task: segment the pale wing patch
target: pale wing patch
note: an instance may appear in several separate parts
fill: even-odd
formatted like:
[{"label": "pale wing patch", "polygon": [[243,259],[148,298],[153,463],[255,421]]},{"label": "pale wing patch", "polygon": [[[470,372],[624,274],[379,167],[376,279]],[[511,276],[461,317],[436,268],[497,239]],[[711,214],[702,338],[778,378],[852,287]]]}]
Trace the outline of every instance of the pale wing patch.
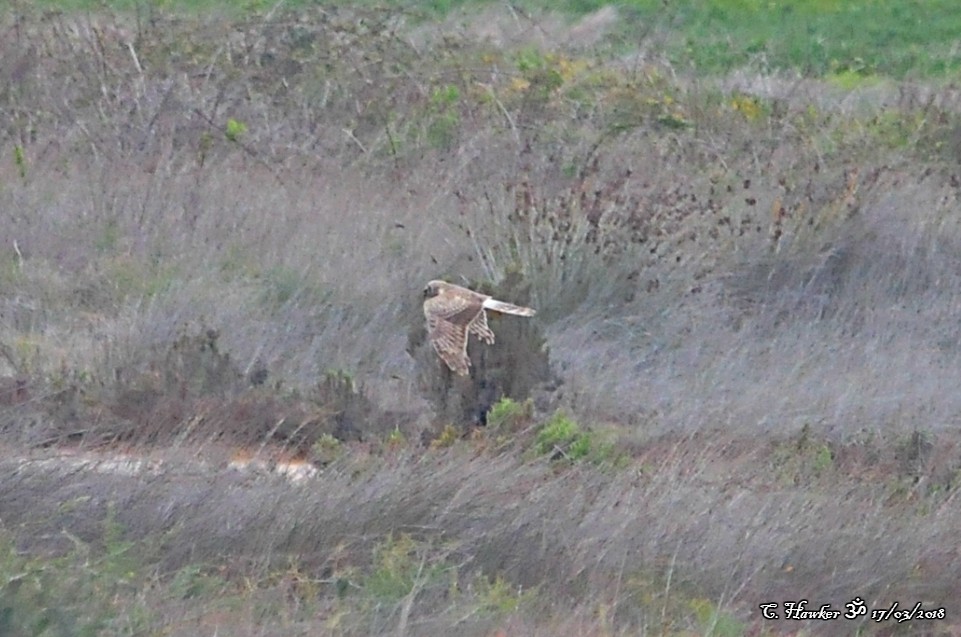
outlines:
[{"label": "pale wing patch", "polygon": [[536,312],[531,308],[515,305],[490,298],[483,301],[483,307],[503,313],[527,317],[534,316]]}]

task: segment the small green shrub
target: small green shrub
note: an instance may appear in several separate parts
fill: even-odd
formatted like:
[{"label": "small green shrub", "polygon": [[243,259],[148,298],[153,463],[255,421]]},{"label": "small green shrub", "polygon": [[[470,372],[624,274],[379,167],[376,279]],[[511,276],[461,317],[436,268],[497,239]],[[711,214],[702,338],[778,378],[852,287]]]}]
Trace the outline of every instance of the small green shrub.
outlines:
[{"label": "small green shrub", "polygon": [[322,464],[329,464],[344,454],[344,446],[342,442],[329,433],[323,433],[318,438],[311,448],[312,453],[315,459]]},{"label": "small green shrub", "polygon": [[530,420],[533,414],[533,401],[529,399],[520,403],[506,396],[493,405],[488,412],[486,422],[488,427],[499,430],[517,431],[525,422]]},{"label": "small green shrub", "polygon": [[539,455],[551,455],[552,459],[563,458],[571,462],[584,461],[616,468],[622,466],[626,455],[619,453],[615,438],[611,433],[598,430],[583,430],[580,425],[563,413],[557,412],[538,430],[534,444],[534,451]]},{"label": "small green shrub", "polygon": [[227,124],[225,128],[225,135],[228,140],[232,142],[239,142],[241,136],[246,133],[247,129],[246,124],[233,118],[228,118]]},{"label": "small green shrub", "polygon": [[461,437],[461,432],[457,428],[450,424],[446,424],[439,435],[430,442],[430,449],[439,449],[449,447],[455,444]]},{"label": "small green shrub", "polygon": [[535,441],[535,450],[540,455],[550,454],[562,456],[574,462],[585,457],[591,452],[591,443],[589,434],[584,433],[576,422],[561,412],[556,412],[544,425],[538,432]]},{"label": "small green shrub", "polygon": [[396,602],[408,595],[414,587],[418,564],[415,541],[407,534],[394,538],[389,538],[375,548],[374,563],[373,569],[364,581],[364,589],[371,596],[381,601]]}]

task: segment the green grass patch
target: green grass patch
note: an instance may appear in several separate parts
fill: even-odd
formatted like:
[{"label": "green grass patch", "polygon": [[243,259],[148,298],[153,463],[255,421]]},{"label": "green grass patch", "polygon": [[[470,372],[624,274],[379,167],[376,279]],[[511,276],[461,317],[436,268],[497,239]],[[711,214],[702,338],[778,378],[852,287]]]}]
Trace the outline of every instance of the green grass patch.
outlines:
[{"label": "green grass patch", "polygon": [[[920,3],[904,0],[881,2],[873,0],[798,0],[774,3],[760,0],[716,0],[706,3],[693,0],[674,1],[666,10],[663,3],[652,0],[634,0],[623,5],[632,19],[625,22],[624,38],[641,25],[653,25],[666,34],[670,56],[676,64],[709,72],[723,72],[743,66],[758,66],[761,70],[780,69],[797,69],[810,76],[852,72],[864,75],[875,74],[900,78],[909,73],[931,76],[946,76],[961,69],[961,54],[954,45],[961,33],[961,16],[956,3],[949,0],[936,0]],[[586,8],[591,3],[575,3]]]},{"label": "green grass patch", "polygon": [[[954,0],[893,0],[885,3],[874,0],[790,0],[778,3],[761,0],[680,0],[666,4],[660,0],[628,0],[612,3],[596,0],[565,0],[561,2],[530,0],[520,4],[528,9],[543,9],[566,12],[573,19],[613,4],[621,11],[619,38],[626,46],[636,46],[639,39],[655,33],[664,38],[668,54],[676,65],[717,74],[745,66],[757,66],[763,70],[796,69],[807,75],[819,77],[851,71],[863,75],[879,75],[901,78],[910,73],[941,78],[961,70],[961,53],[955,45],[961,34],[961,12]],[[492,4],[479,0],[435,0],[428,2],[407,2],[409,8],[440,14]]]},{"label": "green grass patch", "polygon": [[[671,60],[678,66],[717,74],[745,66],[756,66],[763,70],[796,69],[809,76],[819,77],[851,71],[864,75],[879,75],[901,78],[910,73],[941,78],[961,70],[961,54],[954,45],[961,35],[961,12],[954,0],[931,0],[921,3],[908,0],[881,2],[874,0],[791,0],[783,2],[760,0],[681,0],[667,4],[659,0],[627,0],[616,4],[622,15],[618,37],[626,46],[635,47],[639,39],[655,32],[663,37]],[[533,0],[521,4],[529,9],[546,9],[567,12],[574,19],[613,3],[596,0],[567,0],[560,2]],[[441,14],[490,3],[448,0],[428,2],[410,2],[408,6]]]},{"label": "green grass patch", "polygon": [[524,591],[504,577],[461,572],[462,561],[453,546],[415,538],[407,534],[388,536],[374,546],[369,560],[354,552],[355,561],[347,560],[348,552],[342,547],[335,549],[330,561],[338,565],[325,577],[320,577],[295,558],[267,570],[228,568],[226,563],[189,564],[164,575],[158,568],[157,542],[125,539],[121,527],[109,513],[99,541],[90,544],[64,530],[63,535],[72,548],[57,556],[25,553],[17,549],[14,535],[0,530],[0,635],[7,637],[100,637],[106,635],[178,634],[193,627],[202,635],[207,616],[228,633],[276,626],[278,622],[312,622],[322,604],[339,619],[324,634],[360,634],[351,627],[376,625],[395,626],[398,609],[405,603],[433,608],[434,600],[440,600],[436,613],[454,603],[459,617],[478,616],[495,619],[516,612],[537,593],[532,589]]},{"label": "green grass patch", "polygon": [[535,437],[533,449],[539,455],[550,455],[552,459],[559,460],[564,459],[570,462],[589,461],[596,464],[617,463],[618,457],[615,442],[595,431],[584,430],[578,423],[562,412],[558,411],[540,427]]},{"label": "green grass patch", "polygon": [[150,554],[146,546],[137,546],[122,539],[113,516],[109,514],[103,525],[103,549],[97,550],[66,531],[62,535],[73,544],[73,549],[62,556],[47,558],[35,557],[18,552],[13,537],[5,532],[0,535],[0,635],[91,636],[105,634],[121,621],[131,628],[130,635],[146,628],[150,621],[150,614],[138,592],[148,585],[150,575],[144,567],[143,557]]}]

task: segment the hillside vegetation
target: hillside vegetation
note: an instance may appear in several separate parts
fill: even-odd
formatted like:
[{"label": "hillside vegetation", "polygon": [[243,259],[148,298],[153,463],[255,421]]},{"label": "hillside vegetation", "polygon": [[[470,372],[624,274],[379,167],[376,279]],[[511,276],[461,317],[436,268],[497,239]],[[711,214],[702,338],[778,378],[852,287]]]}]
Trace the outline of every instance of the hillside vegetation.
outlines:
[{"label": "hillside vegetation", "polygon": [[[870,608],[947,608],[947,619],[898,625],[922,635],[957,632],[959,489],[961,226],[961,94],[957,85],[961,14],[948,2],[655,3],[638,0],[613,7],[574,1],[551,13],[538,4],[257,4],[225,8],[203,3],[15,3],[2,10],[0,76],[0,635],[595,635],[890,634],[892,621],[765,622],[758,605],[802,598],[840,610],[856,596]],[[420,291],[433,278],[446,278],[539,310],[535,319],[491,318],[497,345],[471,347],[474,375],[462,381],[443,371],[425,339]],[[292,475],[288,460],[310,468]]]}]

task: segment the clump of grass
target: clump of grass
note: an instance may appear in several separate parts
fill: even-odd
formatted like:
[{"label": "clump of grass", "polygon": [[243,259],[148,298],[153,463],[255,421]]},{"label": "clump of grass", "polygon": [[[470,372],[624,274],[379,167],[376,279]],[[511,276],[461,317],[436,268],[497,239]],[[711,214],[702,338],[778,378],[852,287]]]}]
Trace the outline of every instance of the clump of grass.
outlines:
[{"label": "clump of grass", "polygon": [[516,612],[527,602],[536,598],[536,590],[522,591],[503,576],[487,577],[482,573],[462,571],[458,563],[456,546],[417,539],[409,534],[390,535],[374,547],[372,563],[368,567],[353,571],[353,586],[347,589],[341,607],[344,612],[362,618],[364,623],[377,622],[385,626],[393,624],[400,635],[417,607],[422,613],[430,609],[443,613],[442,607],[457,609],[458,616],[465,617],[464,613],[477,614],[486,620],[500,618]]},{"label": "clump of grass", "polygon": [[617,456],[614,441],[602,437],[596,432],[583,430],[577,422],[559,410],[539,428],[535,437],[533,449],[539,455],[550,455],[552,459],[564,459],[570,462],[586,460],[596,463],[601,463],[615,460]]},{"label": "clump of grass", "polygon": [[225,137],[230,141],[235,143],[239,142],[241,138],[247,131],[247,127],[245,123],[231,117],[227,121],[225,129]]},{"label": "clump of grass", "polygon": [[540,455],[550,454],[554,457],[563,457],[572,461],[585,457],[590,451],[590,437],[582,431],[579,425],[572,419],[560,412],[556,412],[541,428],[537,433],[535,440],[535,450]]},{"label": "clump of grass", "polygon": [[777,443],[771,456],[771,464],[779,479],[788,484],[795,485],[811,483],[822,479],[831,474],[835,467],[834,452],[829,444],[813,436],[809,425],[805,425],[794,438]]},{"label": "clump of grass", "polygon": [[518,611],[525,602],[532,601],[537,597],[537,591],[532,589],[523,590],[502,576],[498,575],[491,580],[482,576],[476,578],[477,582],[474,587],[478,607],[481,612],[496,617],[504,616]]},{"label": "clump of grass", "polygon": [[410,535],[404,534],[397,537],[388,537],[375,548],[372,570],[363,580],[364,593],[381,602],[397,603],[414,591],[416,586],[422,588],[434,583],[446,568],[442,563],[428,564],[428,560],[433,558],[422,544],[417,543]]},{"label": "clump of grass", "polygon": [[311,447],[312,457],[321,464],[328,464],[340,457],[346,452],[343,443],[330,433],[322,433]]},{"label": "clump of grass", "polygon": [[457,86],[452,84],[448,84],[433,89],[430,96],[427,109],[430,119],[426,133],[429,144],[435,148],[450,148],[456,140],[461,121],[458,106],[460,98],[460,92]]},{"label": "clump of grass", "polygon": [[492,406],[488,412],[486,422],[487,426],[494,430],[508,432],[517,431],[530,421],[533,415],[533,400],[529,399],[519,402],[505,396]]},{"label": "clump of grass", "polygon": [[407,447],[408,441],[406,436],[399,426],[395,426],[387,435],[384,441],[385,445],[388,450],[399,450]]},{"label": "clump of grass", "polygon": [[716,601],[703,597],[684,584],[676,581],[676,574],[670,570],[666,573],[653,573],[647,569],[626,573],[623,579],[625,598],[635,605],[635,611],[642,615],[644,624],[657,627],[654,635],[697,634],[736,637],[744,635],[747,627],[733,612]]},{"label": "clump of grass", "polygon": [[445,424],[439,435],[430,442],[430,449],[439,449],[453,446],[461,437],[461,431],[456,427],[450,424]]}]

